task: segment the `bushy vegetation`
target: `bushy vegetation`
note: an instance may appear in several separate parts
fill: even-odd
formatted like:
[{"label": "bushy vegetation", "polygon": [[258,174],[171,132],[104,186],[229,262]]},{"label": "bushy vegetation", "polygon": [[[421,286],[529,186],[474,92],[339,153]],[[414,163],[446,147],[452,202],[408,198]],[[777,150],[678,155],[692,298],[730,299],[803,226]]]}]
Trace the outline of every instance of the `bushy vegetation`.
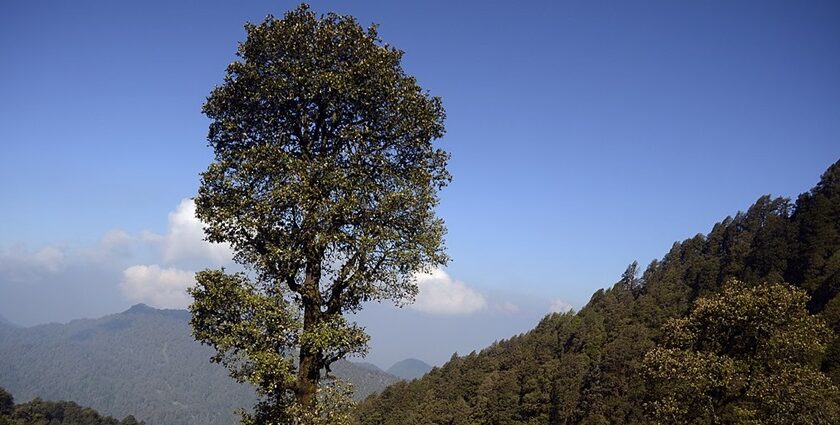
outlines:
[{"label": "bushy vegetation", "polygon": [[766,284],[749,287],[735,280],[726,285],[720,293],[697,299],[688,317],[671,320],[664,325],[660,346],[648,352],[644,357],[643,364],[648,390],[648,414],[657,423],[679,424],[692,423],[756,423],[769,424],[818,423],[830,424],[840,422],[840,391],[819,369],[819,362],[832,335],[820,317],[809,314],[805,307],[808,297],[804,290],[783,284]]},{"label": "bushy vegetation", "polygon": [[[612,288],[597,291],[579,313],[553,314],[542,320],[534,330],[462,357],[456,356],[418,381],[399,383],[360,404],[355,417],[360,424],[590,424],[667,422],[676,423],[730,423],[735,416],[743,423],[781,423],[791,418],[783,412],[802,414],[793,423],[836,423],[837,385],[840,380],[840,244],[840,161],[825,172],[817,186],[794,201],[763,196],[746,211],[717,223],[710,232],[675,244],[663,259],[652,262],[640,276],[634,262]],[[792,363],[784,352],[766,351],[771,357],[756,361],[783,363],[761,369],[748,362],[745,376],[738,357],[731,354],[737,339],[719,341],[719,351],[704,345],[675,344],[675,319],[693,320],[710,300],[747,296],[762,284],[780,284],[784,281],[794,286],[790,311],[806,313],[828,326],[812,335],[799,328],[799,336],[814,343],[806,357]],[[736,401],[713,399],[724,407],[668,418],[664,393],[681,383],[681,373],[656,373],[657,368],[670,363],[685,368],[704,356],[726,356],[727,368],[716,369],[720,374],[730,373]],[[754,404],[759,394],[769,402],[774,398],[798,405],[777,408]],[[748,295],[731,294],[723,287],[736,279]],[[766,377],[764,386],[743,386],[744,379]],[[811,323],[812,319],[792,316],[783,320]],[[710,335],[708,330],[698,329],[696,335]],[[718,411],[726,412],[723,418],[710,414]],[[754,414],[758,409],[772,418]],[[681,393],[672,393],[679,404]],[[800,389],[801,398],[792,397]]]},{"label": "bushy vegetation", "polygon": [[93,409],[82,407],[73,402],[61,401],[56,402],[50,401],[44,401],[38,398],[22,404],[15,405],[13,396],[4,389],[0,387],[0,425],[145,425],[145,422],[138,422],[134,417],[129,415],[120,421],[108,416],[103,416]]}]

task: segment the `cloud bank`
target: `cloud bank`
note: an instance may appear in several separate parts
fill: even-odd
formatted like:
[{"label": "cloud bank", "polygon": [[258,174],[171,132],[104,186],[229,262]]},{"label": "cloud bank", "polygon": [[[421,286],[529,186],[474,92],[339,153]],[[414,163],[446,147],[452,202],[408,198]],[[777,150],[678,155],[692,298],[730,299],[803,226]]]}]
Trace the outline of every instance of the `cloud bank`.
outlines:
[{"label": "cloud bank", "polygon": [[[26,283],[30,289],[21,288],[16,298],[37,297],[39,290],[31,286],[35,283],[50,284],[50,293],[99,293],[97,311],[104,310],[108,313],[107,305],[142,302],[159,308],[184,308],[192,301],[185,290],[195,284],[194,271],[207,267],[237,267],[232,261],[232,250],[228,244],[214,244],[204,240],[203,223],[195,217],[195,203],[190,199],[183,199],[168,215],[166,230],[159,233],[146,231],[141,234],[130,234],[121,229],[109,230],[94,244],[72,248],[52,245],[32,250],[20,245],[0,249],[0,291],[15,282]],[[520,314],[520,307],[509,301],[491,303],[485,295],[462,282],[454,279],[445,270],[437,269],[429,273],[416,275],[419,291],[415,303],[408,306],[413,310],[432,315],[467,315],[482,311],[505,315]],[[56,311],[55,318],[78,317],[77,301],[69,304],[67,295],[48,302],[50,311]],[[0,303],[1,308],[29,320],[8,303]],[[65,305],[66,312],[57,308],[54,304]]]},{"label": "cloud bank", "polygon": [[134,301],[143,302],[160,308],[186,308],[192,300],[185,290],[195,284],[194,272],[187,271],[174,268],[162,268],[157,265],[135,265],[124,270],[123,279],[120,286],[125,296]]},{"label": "cloud bank", "polygon": [[53,321],[65,321],[75,318],[112,313],[124,300],[118,286],[120,273],[129,259],[118,252],[124,246],[115,233],[102,241],[80,246],[51,244],[31,249],[22,244],[0,247],[0,313],[16,323],[26,326]]},{"label": "cloud bank", "polygon": [[168,218],[168,230],[166,234],[162,235],[148,232],[143,235],[145,240],[157,244],[161,247],[162,259],[167,263],[189,260],[209,261],[216,265],[220,265],[230,262],[233,254],[228,243],[223,244],[211,243],[205,240],[204,225],[195,215],[196,208],[193,199],[183,199],[174,211],[170,212]]},{"label": "cloud bank", "polygon": [[[134,265],[124,269],[120,287],[125,298],[133,302],[142,302],[156,307],[167,308],[185,308],[192,301],[185,289],[195,284],[194,271],[189,269],[231,264],[233,253],[229,245],[212,243],[205,240],[204,225],[195,215],[196,208],[192,199],[184,199],[168,216],[168,227],[165,235],[145,231],[142,240],[148,244],[158,248],[158,258],[151,264]],[[115,235],[111,239],[121,239]]]},{"label": "cloud bank", "polygon": [[483,309],[487,306],[487,299],[480,293],[461,282],[453,279],[444,271],[438,268],[430,273],[417,275],[417,283],[419,291],[414,303],[408,307],[423,312],[433,314],[470,314]]},{"label": "cloud bank", "polygon": [[13,282],[24,282],[42,279],[47,276],[51,277],[59,272],[64,266],[67,260],[66,248],[57,246],[47,246],[33,252],[22,245],[16,245],[5,249],[0,248],[0,282],[6,281]]},{"label": "cloud bank", "polygon": [[573,306],[569,303],[562,299],[559,298],[552,301],[549,308],[549,313],[565,313],[573,310]]}]

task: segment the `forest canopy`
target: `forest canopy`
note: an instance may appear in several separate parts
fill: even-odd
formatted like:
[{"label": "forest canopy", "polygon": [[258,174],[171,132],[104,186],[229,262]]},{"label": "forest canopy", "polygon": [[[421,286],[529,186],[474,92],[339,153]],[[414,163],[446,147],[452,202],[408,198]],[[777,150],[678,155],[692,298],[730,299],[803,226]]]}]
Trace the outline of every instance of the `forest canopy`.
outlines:
[{"label": "forest canopy", "polygon": [[[796,413],[796,423],[836,423],[837,387],[840,383],[840,168],[840,160],[826,170],[817,186],[794,200],[763,196],[747,209],[714,225],[711,231],[676,243],[662,259],[654,261],[640,274],[634,262],[612,288],[597,291],[580,313],[547,315],[531,332],[498,342],[478,353],[456,356],[418,381],[396,384],[360,404],[355,415],[360,424],[413,424],[436,423],[462,424],[673,423],[727,423],[716,414],[756,423],[783,423]],[[748,355],[740,354],[736,338],[699,313],[742,308],[753,307],[756,313],[776,314],[769,322],[756,314],[750,322],[726,322],[748,334],[753,325],[781,330],[777,337],[762,345],[753,343]],[[692,359],[721,379],[692,390],[720,405],[710,409],[687,413],[683,408],[691,391],[685,388]],[[791,346],[777,339],[789,337],[806,344]],[[745,377],[757,378],[755,386],[742,385]],[[671,363],[676,371],[663,374],[661,368]],[[790,387],[790,397],[773,392]],[[662,405],[671,391],[673,405]],[[727,298],[744,306],[726,304]],[[754,368],[745,376],[742,367]],[[733,279],[742,283],[726,287]]]},{"label": "forest canopy", "polygon": [[15,405],[13,396],[4,389],[0,387],[0,425],[145,425],[145,422],[139,422],[132,416],[128,416],[121,421],[115,419],[109,416],[103,416],[93,409],[82,407],[73,402],[61,401],[45,401],[38,398],[28,402]]}]

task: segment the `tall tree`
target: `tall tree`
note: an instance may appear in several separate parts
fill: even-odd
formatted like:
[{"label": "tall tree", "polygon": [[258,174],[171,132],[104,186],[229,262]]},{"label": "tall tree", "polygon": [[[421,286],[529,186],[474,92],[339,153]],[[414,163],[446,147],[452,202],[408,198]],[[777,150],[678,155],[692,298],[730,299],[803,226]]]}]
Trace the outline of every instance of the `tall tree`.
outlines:
[{"label": "tall tree", "polygon": [[289,421],[296,415],[316,411],[321,374],[332,362],[352,353],[365,353],[367,339],[363,329],[345,319],[344,314],[358,311],[366,301],[388,299],[406,302],[416,294],[415,274],[447,262],[443,246],[444,224],[434,213],[438,191],[449,183],[448,154],[431,143],[444,134],[444,111],[440,98],[429,95],[401,67],[403,52],[381,42],[375,25],[365,30],[353,18],[330,13],[319,17],[304,4],[279,19],[270,16],[261,24],[246,24],[247,38],[238,48],[238,60],[229,65],[224,82],[212,91],[202,111],[211,119],[208,139],[216,157],[203,174],[196,202],[197,216],[205,222],[208,241],[229,243],[247,273],[230,274],[222,270],[199,271],[193,291],[192,326],[197,339],[216,348],[214,360],[228,366],[234,379],[255,384],[262,398],[252,418],[261,423]]},{"label": "tall tree", "polygon": [[694,423],[715,424],[732,423],[787,424],[791,423],[834,424],[840,422],[840,392],[818,368],[832,334],[819,317],[810,315],[805,306],[808,296],[804,290],[782,284],[767,284],[750,287],[736,281],[725,286],[720,294],[698,299],[687,318],[669,320],[663,330],[663,345],[647,353],[644,358],[644,366],[650,389],[650,411],[652,422],[674,424]]}]

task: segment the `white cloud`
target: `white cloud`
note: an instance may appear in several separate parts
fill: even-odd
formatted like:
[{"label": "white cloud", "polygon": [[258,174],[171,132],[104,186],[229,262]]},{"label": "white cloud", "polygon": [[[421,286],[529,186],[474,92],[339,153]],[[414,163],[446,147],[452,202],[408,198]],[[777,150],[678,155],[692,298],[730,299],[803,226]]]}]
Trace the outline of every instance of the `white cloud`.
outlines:
[{"label": "white cloud", "polygon": [[169,213],[168,222],[168,231],[164,236],[148,232],[144,232],[143,239],[148,242],[160,244],[162,251],[163,260],[168,263],[185,260],[203,260],[210,261],[218,265],[230,262],[233,254],[228,244],[216,244],[204,240],[205,235],[203,229],[204,225],[195,215],[195,205],[192,199],[183,199],[173,212]]},{"label": "white cloud", "polygon": [[100,239],[100,246],[107,250],[119,250],[130,244],[132,238],[123,229],[113,229],[106,232]]},{"label": "white cloud", "polygon": [[419,292],[414,303],[409,308],[428,313],[437,314],[469,314],[485,308],[487,304],[485,297],[474,289],[467,287],[464,283],[454,280],[444,271],[439,268],[427,274],[423,273],[416,276]]},{"label": "white cloud", "polygon": [[143,241],[152,244],[158,244],[163,242],[165,238],[163,235],[158,234],[151,232],[147,230],[144,230],[141,237]]},{"label": "white cloud", "polygon": [[[205,241],[204,225],[195,215],[195,205],[192,199],[184,199],[168,216],[168,227],[165,234],[158,234],[146,231],[141,235],[140,240],[160,250],[150,260],[151,265],[135,265],[125,269],[120,286],[123,296],[135,302],[144,302],[157,307],[172,308],[185,308],[191,301],[185,289],[195,284],[194,273],[181,268],[187,268],[226,265],[232,261],[233,254],[229,244],[216,244]],[[103,243],[108,242],[119,243],[125,238],[117,233],[107,235],[103,239]]]},{"label": "white cloud", "polygon": [[106,232],[100,239],[97,249],[90,251],[92,255],[106,258],[113,255],[127,257],[131,255],[133,239],[128,233],[121,229],[113,229]]},{"label": "white cloud", "polygon": [[46,246],[34,252],[30,251],[23,245],[17,245],[4,249],[0,248],[0,280],[5,280],[19,282],[25,282],[35,280],[39,280],[47,275],[54,275],[64,268],[67,255],[65,248],[57,246]]},{"label": "white cloud", "polygon": [[55,273],[60,269],[64,262],[65,258],[65,254],[63,250],[53,246],[47,246],[35,253],[32,257],[33,263],[36,267],[40,267],[49,271],[50,272]]},{"label": "white cloud", "polygon": [[496,305],[496,310],[497,310],[507,315],[511,315],[519,313],[521,310],[519,306],[509,301],[506,301]]},{"label": "white cloud", "polygon": [[548,311],[551,313],[564,313],[573,310],[573,306],[569,303],[562,299],[559,298],[552,301]]},{"label": "white cloud", "polygon": [[157,265],[135,265],[123,270],[123,279],[120,285],[125,297],[133,301],[146,303],[159,308],[185,308],[192,300],[185,290],[195,284],[194,273],[174,268],[162,268]]}]

